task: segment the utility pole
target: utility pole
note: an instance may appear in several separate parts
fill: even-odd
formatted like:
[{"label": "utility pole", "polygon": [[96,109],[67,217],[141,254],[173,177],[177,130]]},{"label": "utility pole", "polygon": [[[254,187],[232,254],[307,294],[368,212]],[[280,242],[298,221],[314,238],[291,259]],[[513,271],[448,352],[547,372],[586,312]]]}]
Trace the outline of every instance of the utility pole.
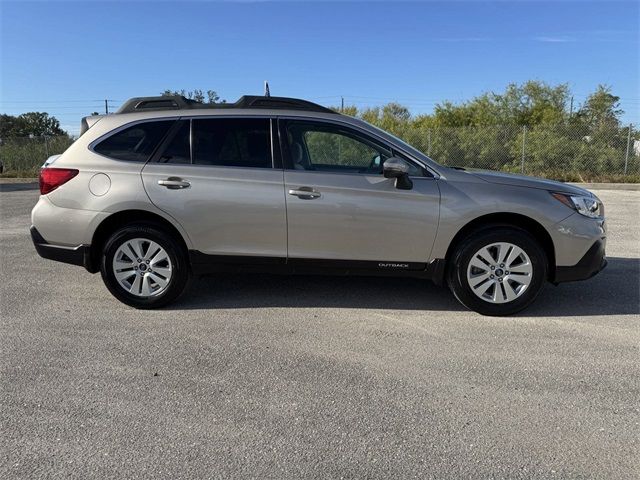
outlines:
[{"label": "utility pole", "polygon": [[341,113],[344,113],[344,98],[345,97],[341,96]]},{"label": "utility pole", "polygon": [[105,108],[105,114],[107,115],[109,114],[108,105],[108,100],[106,99],[104,100]]},{"label": "utility pole", "polygon": [[522,147],[521,168],[521,173],[524,174],[525,166],[525,158],[526,152],[525,148],[526,142],[526,137],[527,129],[526,125],[523,126],[522,137]]},{"label": "utility pole", "polygon": [[571,120],[573,109],[574,97],[572,96],[571,95],[570,104],[570,110],[569,117]]}]

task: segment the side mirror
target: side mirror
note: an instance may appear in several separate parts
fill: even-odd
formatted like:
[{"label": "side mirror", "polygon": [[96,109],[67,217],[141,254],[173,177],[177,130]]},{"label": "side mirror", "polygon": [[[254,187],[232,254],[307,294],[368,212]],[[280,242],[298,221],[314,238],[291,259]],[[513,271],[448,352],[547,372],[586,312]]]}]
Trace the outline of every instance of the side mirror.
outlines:
[{"label": "side mirror", "polygon": [[383,167],[383,174],[385,178],[396,178],[395,187],[398,189],[409,190],[413,188],[413,183],[409,177],[409,165],[403,160],[397,157],[391,157],[384,162]]}]

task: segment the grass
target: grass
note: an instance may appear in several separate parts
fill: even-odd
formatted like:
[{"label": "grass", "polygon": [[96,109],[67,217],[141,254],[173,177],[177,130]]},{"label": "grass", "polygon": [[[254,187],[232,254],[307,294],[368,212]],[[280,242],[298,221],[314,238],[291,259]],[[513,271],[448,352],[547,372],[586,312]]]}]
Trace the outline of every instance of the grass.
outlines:
[{"label": "grass", "polygon": [[11,178],[26,177],[37,177],[41,166],[49,156],[62,153],[73,143],[73,139],[66,136],[58,136],[58,137],[12,138],[5,138],[1,140],[0,147],[0,160],[3,164],[4,170],[0,177]]},{"label": "grass", "polygon": [[31,169],[27,170],[18,170],[6,172],[0,174],[0,178],[37,178],[39,174],[39,169]]}]

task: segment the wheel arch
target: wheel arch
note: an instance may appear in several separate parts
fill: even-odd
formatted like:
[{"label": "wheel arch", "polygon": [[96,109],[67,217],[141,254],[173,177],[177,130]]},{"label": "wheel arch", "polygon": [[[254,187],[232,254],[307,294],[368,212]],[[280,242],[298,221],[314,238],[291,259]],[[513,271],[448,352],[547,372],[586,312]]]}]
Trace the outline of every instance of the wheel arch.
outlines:
[{"label": "wheel arch", "polygon": [[555,272],[556,261],[555,260],[555,249],[552,238],[544,226],[530,217],[520,214],[508,212],[498,212],[484,215],[476,218],[464,225],[455,235],[449,245],[445,257],[445,270],[443,278],[446,278],[446,271],[449,268],[450,260],[459,244],[471,234],[484,230],[497,227],[514,227],[525,231],[533,236],[535,240],[539,242],[545,253],[548,264],[547,275],[550,280]]},{"label": "wheel arch", "polygon": [[85,266],[88,271],[92,273],[98,272],[100,268],[100,254],[105,243],[113,232],[118,229],[127,225],[134,224],[151,224],[160,228],[170,234],[188,253],[188,246],[182,234],[170,221],[158,214],[144,210],[131,209],[117,212],[105,218],[98,226],[95,230],[92,238],[88,260]]}]

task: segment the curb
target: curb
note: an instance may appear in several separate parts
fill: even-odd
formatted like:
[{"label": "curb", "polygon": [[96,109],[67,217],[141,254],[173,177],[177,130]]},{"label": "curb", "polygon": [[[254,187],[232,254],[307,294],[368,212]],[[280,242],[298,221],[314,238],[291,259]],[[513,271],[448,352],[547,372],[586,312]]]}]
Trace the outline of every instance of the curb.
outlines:
[{"label": "curb", "polygon": [[617,190],[636,191],[640,191],[640,184],[636,183],[580,183],[568,182],[569,184],[577,186],[582,188],[598,190]]}]

